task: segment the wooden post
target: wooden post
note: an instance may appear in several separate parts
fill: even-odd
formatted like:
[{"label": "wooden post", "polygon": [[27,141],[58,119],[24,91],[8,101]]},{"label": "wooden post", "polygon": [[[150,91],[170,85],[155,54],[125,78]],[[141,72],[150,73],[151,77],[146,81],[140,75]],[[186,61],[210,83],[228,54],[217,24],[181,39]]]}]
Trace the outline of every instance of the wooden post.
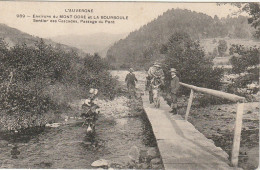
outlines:
[{"label": "wooden post", "polygon": [[193,97],[194,92],[192,88],[191,91],[189,99],[187,108],[185,118],[186,122],[187,121],[190,110],[193,98]]},{"label": "wooden post", "polygon": [[242,126],[242,121],[244,106],[244,101],[243,103],[239,103],[238,101],[237,105],[237,109],[235,125],[234,134],[233,144],[232,151],[231,163],[233,167],[234,165],[236,168],[238,164],[238,160],[240,145],[241,132]]}]

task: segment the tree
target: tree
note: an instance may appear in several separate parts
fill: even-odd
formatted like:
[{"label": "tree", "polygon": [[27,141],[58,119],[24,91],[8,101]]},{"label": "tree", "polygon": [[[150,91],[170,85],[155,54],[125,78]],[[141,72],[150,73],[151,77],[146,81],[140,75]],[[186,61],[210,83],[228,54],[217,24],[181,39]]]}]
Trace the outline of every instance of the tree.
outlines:
[{"label": "tree", "polygon": [[[235,45],[233,44],[229,51],[230,51],[230,55],[233,55],[231,59],[230,60],[231,66],[232,64],[232,71],[235,73],[241,73],[247,71],[250,67],[253,69],[257,69],[258,63],[259,65],[260,50],[259,48],[253,47],[247,48],[242,45]],[[238,56],[235,56],[236,55]]]},{"label": "tree", "polygon": [[219,40],[218,45],[218,52],[221,57],[223,57],[224,53],[226,52],[228,47],[227,46],[227,42],[224,40]]},{"label": "tree", "polygon": [[215,14],[214,19],[215,22],[219,22],[219,19],[217,15],[216,16]]},{"label": "tree", "polygon": [[260,37],[260,3],[258,2],[253,2],[251,3],[246,3],[242,6],[239,8],[243,9],[241,10],[247,12],[249,14],[250,18],[248,18],[248,23],[252,25],[251,26],[255,28],[256,29],[255,36],[255,37],[259,39]]},{"label": "tree", "polygon": [[219,89],[220,85],[221,85],[220,80],[223,74],[223,70],[218,68],[213,68],[213,61],[205,57],[205,54],[198,41],[193,41],[188,34],[183,32],[179,32],[172,35],[167,43],[163,45],[161,52],[165,55],[165,59],[164,63],[166,66],[166,71],[173,67],[177,69],[178,75],[180,77],[180,81],[186,83],[203,87],[206,87],[215,89]]},{"label": "tree", "polygon": [[[234,56],[230,59],[231,66],[232,64],[232,72],[240,74],[240,76],[235,79],[233,83],[229,85],[228,90],[228,91],[241,95],[246,95],[237,90],[239,89],[237,88],[248,88],[248,85],[257,83],[259,86],[259,70],[258,66],[259,64],[260,48],[254,47],[247,48],[241,45],[233,45],[230,49],[230,54]],[[257,88],[253,90],[253,93],[257,93],[259,89],[258,90]],[[244,73],[246,72],[248,74],[241,74],[239,73]]]},{"label": "tree", "polygon": [[[259,39],[260,37],[260,3],[258,2],[250,2],[248,3],[229,3],[234,6],[235,6],[240,10],[236,13],[246,12],[249,16],[248,21],[249,24],[256,29],[256,31],[254,36]],[[224,4],[228,4],[226,3],[218,3],[218,5]]]}]

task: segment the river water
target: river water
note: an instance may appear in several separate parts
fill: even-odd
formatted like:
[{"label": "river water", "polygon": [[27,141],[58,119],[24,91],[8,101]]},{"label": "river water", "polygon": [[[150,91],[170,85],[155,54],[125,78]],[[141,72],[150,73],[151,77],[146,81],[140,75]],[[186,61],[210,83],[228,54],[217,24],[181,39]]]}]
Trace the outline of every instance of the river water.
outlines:
[{"label": "river water", "polygon": [[[141,151],[156,147],[156,145],[151,130],[144,114],[140,108],[136,110],[133,106],[136,104],[136,101],[131,101],[124,97],[119,97],[112,101],[99,101],[101,108],[101,114],[97,122],[95,139],[91,139],[85,135],[86,133],[86,128],[82,126],[82,120],[79,120],[74,117],[66,121],[63,120],[59,123],[63,123],[58,127],[48,127],[40,129],[36,131],[31,131],[21,135],[8,135],[0,134],[0,168],[92,168],[91,163],[100,159],[105,159],[109,161],[113,168],[128,168],[129,156],[129,151],[134,147]],[[13,148],[17,145],[17,149]]]}]

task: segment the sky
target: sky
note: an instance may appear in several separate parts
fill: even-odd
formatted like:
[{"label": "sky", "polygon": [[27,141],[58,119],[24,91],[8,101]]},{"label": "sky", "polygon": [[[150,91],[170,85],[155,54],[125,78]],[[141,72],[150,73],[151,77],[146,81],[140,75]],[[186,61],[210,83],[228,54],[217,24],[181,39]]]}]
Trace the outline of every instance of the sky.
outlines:
[{"label": "sky", "polygon": [[[146,24],[161,15],[169,9],[175,8],[186,9],[193,11],[204,13],[213,17],[216,15],[220,18],[228,15],[237,10],[235,7],[228,5],[217,6],[216,3],[183,3],[149,2],[30,2],[8,1],[0,1],[0,22],[12,27],[16,28],[24,32],[40,37],[47,38],[56,36],[73,34],[80,35],[88,35],[102,32],[105,33],[119,34],[126,33],[139,29],[142,25]],[[54,16],[66,15],[79,16],[85,15],[85,17],[99,17],[98,22],[102,16],[119,16],[128,17],[128,20],[114,20],[114,23],[104,23],[106,19],[102,19],[103,23],[92,24],[86,23],[81,23],[80,19],[76,19],[79,23],[62,23],[58,22],[54,23],[50,23],[50,19],[47,18],[48,22],[47,23],[33,22],[33,19],[43,19],[41,18],[33,18],[33,15],[47,15]],[[85,9],[92,10],[92,12],[65,12],[70,9]],[[84,19],[82,20],[89,20],[88,18]],[[51,19],[57,21],[59,19]],[[112,21],[111,19],[106,21]]]}]

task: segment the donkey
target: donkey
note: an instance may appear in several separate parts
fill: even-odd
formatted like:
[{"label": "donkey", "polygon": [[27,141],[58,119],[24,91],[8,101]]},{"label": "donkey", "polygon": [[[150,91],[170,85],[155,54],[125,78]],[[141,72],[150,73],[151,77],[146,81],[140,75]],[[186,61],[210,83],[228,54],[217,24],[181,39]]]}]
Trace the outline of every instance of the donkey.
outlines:
[{"label": "donkey", "polygon": [[99,107],[99,106],[93,103],[90,103],[90,105],[84,103],[82,106],[82,108],[84,111],[85,112],[81,114],[81,118],[82,116],[85,120],[83,124],[82,125],[82,126],[86,125],[87,129],[87,134],[89,134],[93,135],[95,132],[95,128],[97,119],[99,112],[97,112],[97,110]]},{"label": "donkey", "polygon": [[153,99],[155,107],[158,108],[160,107],[160,87],[162,83],[161,82],[160,78],[156,78],[156,77],[152,79],[151,82],[152,91],[153,95]]}]

